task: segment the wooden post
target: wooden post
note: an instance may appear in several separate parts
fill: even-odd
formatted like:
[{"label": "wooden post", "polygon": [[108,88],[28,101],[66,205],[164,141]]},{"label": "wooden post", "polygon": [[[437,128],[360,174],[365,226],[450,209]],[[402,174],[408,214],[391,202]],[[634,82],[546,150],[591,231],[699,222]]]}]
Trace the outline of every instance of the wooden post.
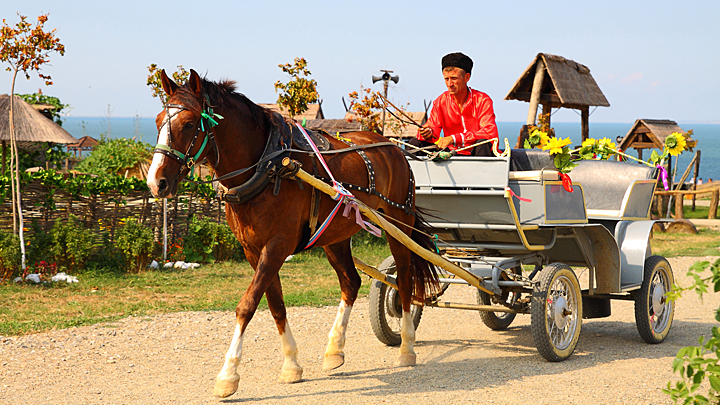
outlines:
[{"label": "wooden post", "polygon": [[[699,168],[701,155],[701,151],[699,149],[696,153],[696,158],[694,168],[693,190],[697,190],[698,179],[699,173]],[[694,213],[696,206],[696,194],[693,194],[692,199],[692,210]]]},{"label": "wooden post", "polygon": [[684,218],[683,206],[684,202],[684,194],[682,193],[678,193],[674,196],[675,198],[675,219],[680,219]]},{"label": "wooden post", "polygon": [[550,118],[552,114],[551,115],[551,110],[552,108],[550,102],[544,102],[546,103],[542,103],[542,113],[543,115],[547,115],[547,122],[548,126],[551,126],[551,122]]},{"label": "wooden post", "polygon": [[584,141],[589,138],[589,106],[586,106],[581,109],[581,133],[582,141]]},{"label": "wooden post", "polygon": [[720,189],[715,189],[712,193],[709,211],[709,214],[708,219],[716,219],[717,213],[718,203],[720,195]]},{"label": "wooden post", "polygon": [[527,119],[527,125],[535,125],[536,119],[540,98],[542,85],[544,80],[545,66],[541,55],[537,59],[536,69],[530,101],[530,104]]},{"label": "wooden post", "polygon": [[642,155],[642,148],[637,148],[636,150],[638,154],[638,158],[639,160],[643,160]]}]

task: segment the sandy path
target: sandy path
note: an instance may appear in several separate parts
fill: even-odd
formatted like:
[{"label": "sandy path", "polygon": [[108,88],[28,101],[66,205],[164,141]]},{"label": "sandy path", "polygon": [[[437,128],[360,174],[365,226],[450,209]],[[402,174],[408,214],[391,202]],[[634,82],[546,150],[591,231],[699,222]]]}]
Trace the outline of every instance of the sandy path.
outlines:
[{"label": "sandy path", "polygon": [[[660,390],[673,377],[669,366],[679,348],[696,343],[699,334],[707,334],[715,322],[713,310],[720,305],[720,295],[707,295],[702,303],[690,292],[677,305],[673,329],[663,345],[647,345],[636,332],[632,302],[613,301],[613,315],[608,318],[584,321],[577,351],[568,361],[549,364],[539,356],[532,341],[529,316],[519,316],[507,332],[491,332],[481,322],[476,312],[426,308],[418,332],[418,367],[394,368],[398,349],[382,345],[374,336],[369,325],[367,299],[358,302],[351,318],[346,349],[346,365],[328,375],[321,371],[323,351],[336,308],[290,308],[288,317],[300,347],[300,361],[305,370],[303,383],[288,385],[275,382],[282,362],[276,329],[268,311],[259,311],[249,326],[240,368],[241,384],[238,393],[221,401],[210,396],[214,381],[233,332],[234,316],[231,312],[176,313],[149,318],[130,317],[115,323],[68,329],[15,338],[0,337],[0,404],[173,404],[240,403],[287,404],[409,403],[428,404],[484,403],[658,404],[670,402]],[[686,268],[699,258],[671,259],[676,278],[687,285]],[[474,292],[468,287],[451,288],[454,299],[474,300]]]}]

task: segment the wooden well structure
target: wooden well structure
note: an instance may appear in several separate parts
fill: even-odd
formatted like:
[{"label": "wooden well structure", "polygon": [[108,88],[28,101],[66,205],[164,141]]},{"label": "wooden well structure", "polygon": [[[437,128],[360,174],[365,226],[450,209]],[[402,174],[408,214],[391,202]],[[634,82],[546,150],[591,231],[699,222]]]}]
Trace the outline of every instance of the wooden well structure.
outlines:
[{"label": "wooden well structure", "polygon": [[610,105],[590,73],[590,69],[586,66],[561,56],[543,53],[539,53],[515,83],[509,93],[505,96],[505,100],[517,100],[530,102],[526,126],[522,129],[527,133],[527,125],[534,125],[539,105],[543,107],[543,114],[551,113],[552,108],[566,108],[580,110],[582,140],[589,138],[589,107],[594,106],[610,107]]}]

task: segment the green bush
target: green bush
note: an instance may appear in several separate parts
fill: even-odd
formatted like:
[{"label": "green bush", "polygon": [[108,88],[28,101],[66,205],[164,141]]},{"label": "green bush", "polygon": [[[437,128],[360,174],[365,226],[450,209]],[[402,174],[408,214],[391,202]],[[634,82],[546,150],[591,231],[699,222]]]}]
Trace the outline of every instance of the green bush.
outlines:
[{"label": "green bush", "polygon": [[19,239],[16,235],[2,231],[0,231],[0,279],[4,280],[12,278],[17,270],[21,259],[20,243]]},{"label": "green bush", "polygon": [[106,231],[100,231],[100,245],[95,248],[89,258],[83,271],[83,273],[89,272],[96,272],[100,269],[106,270],[111,269],[115,272],[118,272],[125,266],[123,254],[119,252],[116,246],[110,238],[110,233]]},{"label": "green bush", "polygon": [[130,220],[116,233],[116,246],[124,256],[126,268],[131,272],[137,273],[145,269],[150,262],[154,246],[153,233],[151,229],[139,223],[135,220]]},{"label": "green bush", "polygon": [[188,227],[188,233],[184,240],[183,252],[188,262],[205,262],[214,261],[214,257],[213,252],[218,243],[216,238],[217,232],[218,224],[204,218],[193,217]]},{"label": "green bush", "polygon": [[147,143],[124,138],[114,139],[107,139],[101,136],[101,139],[94,149],[92,153],[76,166],[77,171],[99,175],[111,174],[115,174],[121,171],[134,166],[138,163],[149,159],[152,155],[152,146]]},{"label": "green bush", "polygon": [[60,266],[72,271],[82,268],[90,255],[94,245],[94,237],[92,232],[86,229],[80,224],[75,216],[70,215],[66,223],[57,220],[51,231],[51,251],[55,262]]},{"label": "green bush", "polygon": [[243,247],[232,232],[230,228],[227,224],[219,224],[217,228],[216,238],[217,242],[214,252],[215,259],[218,261],[227,261],[229,260],[240,261],[245,259]]},{"label": "green bush", "polygon": [[32,237],[28,239],[27,254],[28,263],[29,262],[52,261],[52,238],[51,234],[40,227],[36,218],[33,218],[30,228],[32,232]]}]

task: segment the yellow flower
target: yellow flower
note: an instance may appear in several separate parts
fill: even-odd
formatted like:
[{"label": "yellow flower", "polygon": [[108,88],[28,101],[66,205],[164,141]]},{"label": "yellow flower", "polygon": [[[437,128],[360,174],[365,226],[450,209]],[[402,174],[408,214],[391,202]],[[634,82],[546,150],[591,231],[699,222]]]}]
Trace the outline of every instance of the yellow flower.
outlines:
[{"label": "yellow flower", "polygon": [[548,140],[546,145],[541,148],[544,150],[549,150],[550,154],[562,153],[562,148],[572,143],[569,137],[565,139],[554,137]]},{"label": "yellow flower", "polygon": [[531,145],[533,141],[534,142],[533,138],[537,139],[538,143],[533,145],[541,148],[546,145],[549,139],[548,133],[546,132],[540,131],[540,130],[536,128],[531,132],[530,137],[530,139]]},{"label": "yellow flower", "polygon": [[667,138],[665,144],[668,149],[669,153],[673,156],[677,156],[682,153],[685,148],[687,143],[684,136],[680,133],[674,132]]},{"label": "yellow flower", "polygon": [[581,146],[583,147],[594,146],[595,142],[595,139],[591,138],[589,138],[584,141],[583,141]]},{"label": "yellow flower", "polygon": [[546,146],[549,141],[549,136],[547,132],[540,132],[540,142],[539,146],[542,148]]},{"label": "yellow flower", "polygon": [[616,144],[612,142],[609,138],[605,137],[599,141],[599,145],[601,148],[604,147],[610,149],[615,149]]}]

